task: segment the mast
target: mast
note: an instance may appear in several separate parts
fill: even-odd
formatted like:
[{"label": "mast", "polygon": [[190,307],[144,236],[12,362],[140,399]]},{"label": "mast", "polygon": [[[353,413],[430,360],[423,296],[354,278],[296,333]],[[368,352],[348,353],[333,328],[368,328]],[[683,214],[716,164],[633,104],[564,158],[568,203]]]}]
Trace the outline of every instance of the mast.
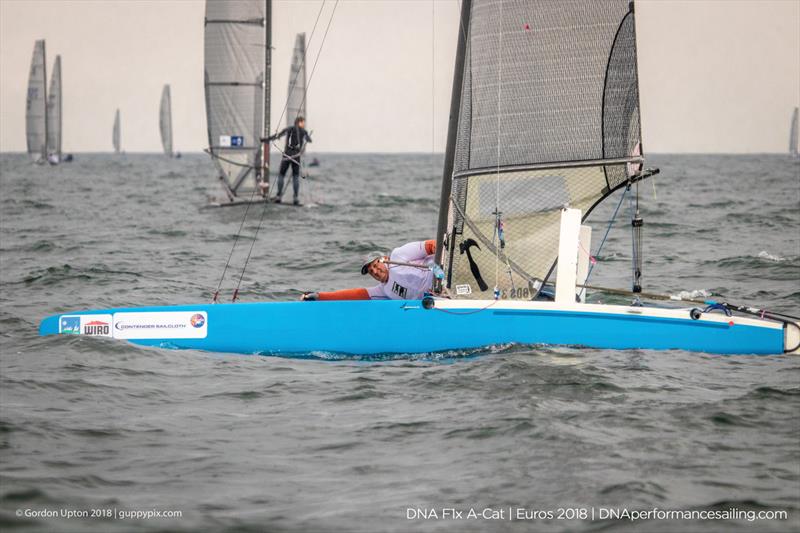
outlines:
[{"label": "mast", "polygon": [[[262,129],[262,138],[266,139],[270,134],[270,109],[271,103],[270,99],[271,79],[271,62],[272,34],[271,30],[272,20],[272,0],[265,0],[265,66],[263,96],[263,111],[264,115]],[[260,155],[261,161],[260,176],[257,176],[257,181],[262,180],[269,180],[269,142],[264,140],[261,144],[261,151]]]},{"label": "mast", "polygon": [[[443,253],[443,242],[446,233],[451,191],[455,149],[463,80],[467,36],[467,29],[469,25],[472,0],[462,0],[458,37],[456,58],[454,72],[448,128],[439,213],[436,234],[435,264],[441,265]],[[434,292],[441,292],[442,286],[442,280],[435,279]]]},{"label": "mast", "polygon": [[58,134],[57,135],[57,148],[56,153],[60,162],[61,157],[62,135],[62,99],[63,91],[61,83],[61,63],[60,54],[56,58],[54,69],[54,76],[57,72],[57,88],[58,90],[56,103],[57,115],[57,123],[56,125]]},{"label": "mast", "polygon": [[47,140],[49,135],[48,130],[47,103],[47,78],[46,63],[47,65],[46,56],[46,41],[43,41],[42,49],[43,61],[43,78],[44,82],[43,86],[45,107],[44,120],[44,140],[45,138],[44,152],[42,156],[44,160],[47,160],[48,153]]}]

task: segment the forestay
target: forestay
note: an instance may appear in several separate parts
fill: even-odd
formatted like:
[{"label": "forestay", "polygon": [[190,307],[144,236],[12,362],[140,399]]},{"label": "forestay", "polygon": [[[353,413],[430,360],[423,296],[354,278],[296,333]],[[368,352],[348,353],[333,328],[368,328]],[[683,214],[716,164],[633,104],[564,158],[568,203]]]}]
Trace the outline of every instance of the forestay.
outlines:
[{"label": "forestay", "polygon": [[170,85],[166,83],[163,88],[160,105],[159,122],[160,132],[164,154],[171,157],[173,153],[171,110],[171,102]]},{"label": "forestay", "polygon": [[307,84],[305,54],[306,54],[306,48],[305,33],[299,33],[296,37],[295,45],[293,53],[289,80],[287,104],[287,127],[293,126],[296,118],[301,116],[307,119],[306,108],[306,88]]},{"label": "forestay", "polygon": [[36,40],[30,68],[26,106],[26,128],[27,150],[34,160],[45,161],[47,156],[46,91],[46,71],[45,40]]},{"label": "forestay", "polygon": [[244,0],[233,2],[225,0],[206,0],[204,44],[205,62],[205,91],[209,149],[216,167],[228,193],[232,197],[246,177],[261,167],[260,139],[263,135],[265,124],[264,110],[268,108],[267,98],[268,84],[265,74],[267,53],[267,8],[265,0]]},{"label": "forestay", "polygon": [[52,154],[56,156],[56,161],[60,161],[62,140],[62,100],[61,77],[61,60],[60,55],[57,55],[54,63],[54,67],[51,76],[50,90],[48,95],[47,114],[47,146],[48,154]]},{"label": "forestay", "polygon": [[452,187],[442,193],[450,198],[447,222],[437,233],[447,236],[449,250],[444,251],[445,282],[453,297],[488,298],[496,285],[502,298],[531,298],[550,274],[558,255],[560,209],[566,205],[583,210],[584,218],[599,201],[627,182],[630,175],[639,169],[641,161],[640,127],[634,19],[628,0],[587,0],[575,1],[473,0],[466,31],[465,56],[453,160]]}]

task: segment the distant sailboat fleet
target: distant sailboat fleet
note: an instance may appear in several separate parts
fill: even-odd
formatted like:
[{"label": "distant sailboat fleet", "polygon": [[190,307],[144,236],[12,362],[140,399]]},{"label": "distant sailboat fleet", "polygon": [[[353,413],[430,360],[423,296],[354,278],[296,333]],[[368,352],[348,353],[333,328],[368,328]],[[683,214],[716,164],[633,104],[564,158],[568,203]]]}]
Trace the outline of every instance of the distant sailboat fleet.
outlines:
[{"label": "distant sailboat fleet", "polygon": [[[227,206],[249,202],[241,196],[243,182],[252,174],[256,187],[269,183],[269,144],[261,142],[270,132],[270,100],[271,8],[268,1],[231,3],[226,0],[208,0],[206,5],[205,38],[205,79],[208,149],[227,197]],[[72,154],[62,154],[63,130],[63,98],[60,54],[55,58],[48,93],[45,40],[36,40],[34,47],[29,76],[26,107],[26,125],[27,151],[35,163],[56,165],[73,159]],[[297,117],[307,117],[306,33],[297,33],[292,57],[285,110],[286,127],[293,126]],[[159,111],[159,128],[163,152],[168,157],[180,158],[182,154],[174,151],[170,84],[165,84],[162,90]],[[119,107],[115,111],[112,132],[112,146],[115,154],[122,154],[121,113]],[[314,156],[306,166],[319,167],[319,160]],[[254,48],[242,43],[257,43]],[[303,167],[302,176],[307,177],[307,171]],[[238,39],[228,39],[234,33]]]}]

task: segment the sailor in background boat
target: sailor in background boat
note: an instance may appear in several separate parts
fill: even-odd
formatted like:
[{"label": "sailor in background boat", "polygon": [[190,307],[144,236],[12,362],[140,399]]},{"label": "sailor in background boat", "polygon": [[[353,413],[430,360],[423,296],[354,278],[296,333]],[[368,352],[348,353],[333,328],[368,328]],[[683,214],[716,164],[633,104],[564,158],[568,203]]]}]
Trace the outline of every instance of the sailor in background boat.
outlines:
[{"label": "sailor in background boat", "polygon": [[417,300],[422,299],[423,295],[431,290],[433,278],[433,256],[435,249],[435,240],[427,240],[408,243],[393,250],[389,256],[377,253],[368,255],[361,268],[361,275],[369,274],[380,284],[370,288],[358,288],[327,292],[317,292],[305,293],[300,299],[305,300]]},{"label": "sailor in background boat", "polygon": [[292,168],[293,191],[294,195],[293,202],[297,206],[299,203],[299,188],[300,166],[300,159],[306,142],[313,142],[308,132],[304,129],[305,123],[304,117],[299,116],[295,119],[294,126],[288,127],[276,134],[268,137],[267,141],[273,141],[287,135],[286,143],[281,164],[279,169],[278,182],[278,191],[275,200],[276,203],[281,203],[284,190],[284,178],[290,164]]}]

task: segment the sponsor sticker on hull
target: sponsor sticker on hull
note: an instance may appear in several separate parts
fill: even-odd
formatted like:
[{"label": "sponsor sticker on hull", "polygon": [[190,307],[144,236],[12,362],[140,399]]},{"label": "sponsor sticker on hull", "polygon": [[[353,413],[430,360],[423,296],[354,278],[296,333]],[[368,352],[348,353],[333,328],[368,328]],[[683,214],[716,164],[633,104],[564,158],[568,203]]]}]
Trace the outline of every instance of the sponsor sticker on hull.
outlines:
[{"label": "sponsor sticker on hull", "polygon": [[113,337],[123,339],[166,339],[189,338],[207,338],[208,317],[206,311],[171,311],[169,312],[121,312],[113,314]]},{"label": "sponsor sticker on hull", "polygon": [[112,315],[108,314],[94,314],[92,315],[62,315],[59,319],[59,333],[63,334],[82,335],[112,337]]}]

